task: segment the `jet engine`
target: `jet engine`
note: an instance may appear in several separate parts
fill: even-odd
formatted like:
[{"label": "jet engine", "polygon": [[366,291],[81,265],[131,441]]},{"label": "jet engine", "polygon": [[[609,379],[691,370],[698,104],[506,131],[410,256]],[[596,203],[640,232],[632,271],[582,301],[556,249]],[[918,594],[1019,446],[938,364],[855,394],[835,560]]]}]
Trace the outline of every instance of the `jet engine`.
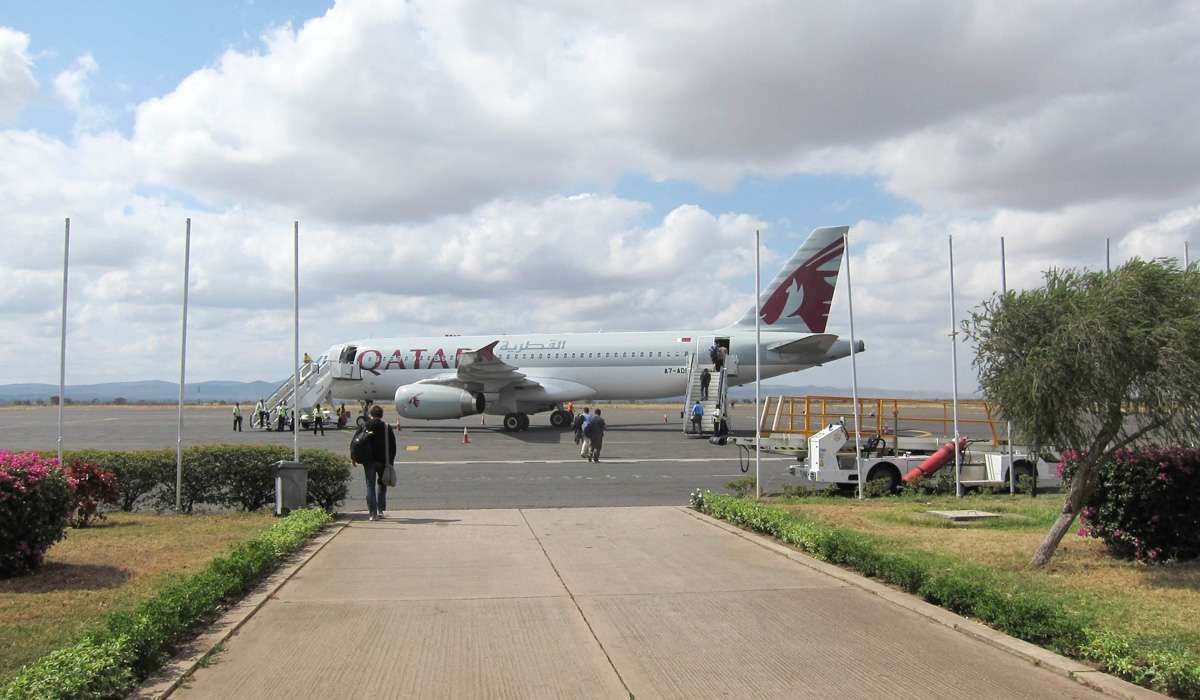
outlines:
[{"label": "jet engine", "polygon": [[466,416],[482,413],[485,405],[483,394],[474,395],[462,389],[434,384],[408,384],[398,388],[395,397],[395,406],[400,415],[407,418],[431,420],[460,418]]}]

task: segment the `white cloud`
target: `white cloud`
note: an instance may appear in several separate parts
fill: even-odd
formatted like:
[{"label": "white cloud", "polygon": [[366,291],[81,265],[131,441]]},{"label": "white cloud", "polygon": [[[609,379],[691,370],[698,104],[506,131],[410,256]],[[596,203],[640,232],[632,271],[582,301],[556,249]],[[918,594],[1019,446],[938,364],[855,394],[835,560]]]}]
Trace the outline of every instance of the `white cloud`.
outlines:
[{"label": "white cloud", "polygon": [[[169,375],[178,327],[183,218],[194,218],[192,371],[204,378],[279,376],[287,371],[291,272],[289,221],[301,218],[305,347],[316,353],[335,340],[364,335],[549,329],[650,328],[732,322],[750,305],[751,232],[768,224],[750,213],[709,211],[685,201],[659,217],[647,203],[604,194],[612,181],[631,172],[723,187],[748,174],[855,173],[878,179],[921,211],[895,220],[861,220],[854,228],[857,328],[871,349],[862,359],[864,383],[897,387],[949,386],[945,235],[955,235],[962,314],[999,285],[998,238],[1007,236],[1011,286],[1033,285],[1048,265],[1103,265],[1103,239],[1112,236],[1115,256],[1180,254],[1200,221],[1200,102],[1193,99],[1200,61],[1200,10],[1193,4],[1092,2],[1029,6],[1003,2],[878,4],[728,3],[401,3],[346,0],[303,26],[272,29],[256,51],[229,51],[163,95],[137,106],[131,135],[106,132],[87,90],[100,66],[86,54],[55,79],[55,90],[80,119],[72,144],[30,131],[0,131],[0,236],[20,257],[6,257],[0,272],[18,283],[0,288],[0,356],[20,358],[4,370],[13,381],[46,374],[27,346],[54,345],[62,215],[74,217],[73,341],[106,357],[73,368],[79,380]],[[29,37],[0,30],[0,77],[4,76],[6,39],[24,57]],[[849,375],[843,364],[795,380],[805,382]],[[240,362],[231,368],[228,347],[237,343]],[[844,319],[844,295],[839,292],[834,317]]]},{"label": "white cloud", "polygon": [[91,81],[100,68],[93,56],[89,53],[77,57],[70,67],[57,74],[54,80],[55,93],[71,111],[75,113],[76,121],[75,130],[77,134],[97,131],[107,126],[111,120],[111,113],[107,107],[95,103],[90,99]]},{"label": "white cloud", "polygon": [[29,35],[0,25],[0,121],[10,119],[18,114],[36,91],[37,84],[32,72],[33,62],[28,53]]}]

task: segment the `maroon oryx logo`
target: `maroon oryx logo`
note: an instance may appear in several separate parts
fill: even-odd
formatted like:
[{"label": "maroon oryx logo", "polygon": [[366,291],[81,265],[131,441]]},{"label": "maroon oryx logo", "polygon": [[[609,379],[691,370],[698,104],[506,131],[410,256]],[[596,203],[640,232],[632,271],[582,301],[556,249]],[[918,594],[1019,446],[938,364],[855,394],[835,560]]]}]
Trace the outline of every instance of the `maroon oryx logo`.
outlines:
[{"label": "maroon oryx logo", "polygon": [[764,324],[773,325],[782,318],[799,317],[811,332],[822,333],[825,328],[835,285],[828,280],[837,278],[838,268],[821,269],[831,262],[839,259],[843,251],[843,241],[838,239],[816,253],[783,280],[760,309],[760,316]]}]

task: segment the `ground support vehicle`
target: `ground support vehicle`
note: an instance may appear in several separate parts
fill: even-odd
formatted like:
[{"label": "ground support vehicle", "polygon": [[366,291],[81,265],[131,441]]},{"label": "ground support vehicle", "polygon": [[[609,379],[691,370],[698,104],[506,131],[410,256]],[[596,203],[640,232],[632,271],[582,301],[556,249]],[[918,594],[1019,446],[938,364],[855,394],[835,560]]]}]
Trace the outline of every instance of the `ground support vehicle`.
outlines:
[{"label": "ground support vehicle", "polygon": [[[960,482],[965,489],[982,487],[1005,488],[1009,482],[1009,465],[1014,463],[1015,477],[1036,475],[1038,488],[1055,487],[1061,485],[1056,462],[1033,457],[1026,448],[1013,448],[1011,460],[1007,451],[985,451],[969,448],[961,454]],[[854,450],[846,448],[850,438],[843,421],[830,424],[808,439],[808,447],[803,458],[788,468],[790,473],[814,484],[857,485],[860,471]],[[862,449],[861,472],[865,482],[886,480],[893,491],[899,488],[905,475],[931,458],[931,450],[899,451],[880,442],[869,441]],[[944,468],[953,469],[953,459]]]}]

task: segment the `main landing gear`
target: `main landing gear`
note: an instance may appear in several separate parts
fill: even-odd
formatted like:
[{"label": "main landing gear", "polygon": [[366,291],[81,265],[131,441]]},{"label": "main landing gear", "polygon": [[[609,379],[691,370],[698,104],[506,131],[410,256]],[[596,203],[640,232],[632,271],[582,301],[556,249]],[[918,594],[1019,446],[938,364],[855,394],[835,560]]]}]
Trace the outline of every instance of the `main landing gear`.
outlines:
[{"label": "main landing gear", "polygon": [[503,428],[507,431],[514,431],[527,430],[530,424],[528,415],[520,412],[506,414],[503,420]]},{"label": "main landing gear", "polygon": [[550,414],[550,423],[552,427],[561,429],[569,427],[573,424],[574,414],[562,409],[557,409]]}]

